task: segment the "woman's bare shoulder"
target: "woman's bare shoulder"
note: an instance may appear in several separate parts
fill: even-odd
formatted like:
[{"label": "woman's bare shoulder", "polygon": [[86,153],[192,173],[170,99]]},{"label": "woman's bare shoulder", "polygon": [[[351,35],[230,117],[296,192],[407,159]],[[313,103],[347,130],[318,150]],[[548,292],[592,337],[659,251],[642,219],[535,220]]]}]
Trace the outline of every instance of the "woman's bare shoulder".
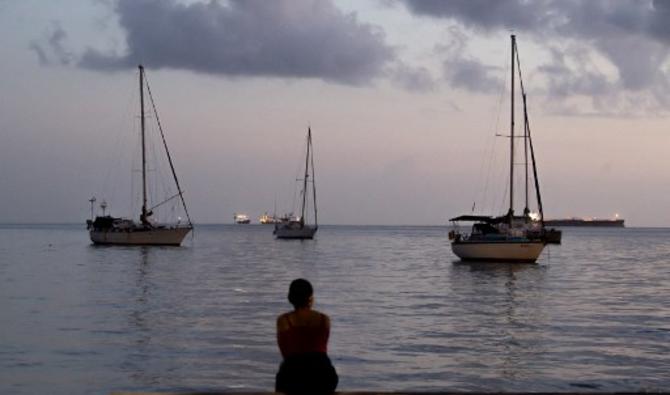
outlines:
[{"label": "woman's bare shoulder", "polygon": [[330,319],[328,315],[319,311],[313,310],[314,316],[314,318],[320,322],[324,323],[325,325],[329,327],[330,325]]},{"label": "woman's bare shoulder", "polygon": [[282,314],[277,317],[277,328],[281,330],[287,329],[289,327],[290,321],[289,323],[289,318],[290,312],[287,312]]}]

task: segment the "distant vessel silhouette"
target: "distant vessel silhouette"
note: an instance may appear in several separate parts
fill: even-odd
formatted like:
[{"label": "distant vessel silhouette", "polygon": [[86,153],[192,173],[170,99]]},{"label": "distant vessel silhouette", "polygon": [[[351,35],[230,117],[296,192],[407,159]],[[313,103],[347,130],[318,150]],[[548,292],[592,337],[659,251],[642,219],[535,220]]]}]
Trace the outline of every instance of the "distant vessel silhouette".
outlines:
[{"label": "distant vessel silhouette", "polygon": [[269,215],[267,212],[265,213],[259,217],[259,222],[262,224],[268,224],[268,225],[280,223],[282,221],[274,215]]},{"label": "distant vessel silhouette", "polygon": [[250,224],[251,221],[248,215],[235,213],[234,216],[234,220],[236,224]]},{"label": "distant vessel silhouette", "polygon": [[567,219],[551,219],[545,220],[545,225],[551,226],[566,227],[625,227],[624,220],[619,218],[611,219],[585,218],[569,218]]}]

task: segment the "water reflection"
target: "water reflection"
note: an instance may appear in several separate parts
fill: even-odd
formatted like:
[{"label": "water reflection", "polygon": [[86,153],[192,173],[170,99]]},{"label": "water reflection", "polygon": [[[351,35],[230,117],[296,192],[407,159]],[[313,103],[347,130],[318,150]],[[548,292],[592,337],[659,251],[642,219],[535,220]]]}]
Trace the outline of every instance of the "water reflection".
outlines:
[{"label": "water reflection", "polygon": [[140,247],[138,254],[137,266],[135,271],[137,276],[135,282],[137,294],[135,298],[135,302],[129,316],[131,325],[141,334],[146,335],[138,338],[135,344],[140,345],[147,344],[150,339],[150,328],[146,319],[147,307],[151,291],[149,282],[147,278],[150,272],[149,253],[149,247]]},{"label": "water reflection", "polygon": [[541,309],[546,270],[542,265],[515,263],[473,263],[460,261],[454,263],[460,282],[464,282],[466,289],[464,293],[484,303],[479,306],[482,310],[476,320],[480,325],[484,325],[488,332],[492,334],[492,344],[488,350],[486,345],[475,346],[480,353],[492,355],[493,358],[489,359],[487,369],[496,370],[507,385],[513,385],[521,379],[531,376],[535,367],[529,362],[538,358],[546,350],[542,339],[547,320]]},{"label": "water reflection", "polygon": [[125,354],[126,358],[122,363],[123,369],[128,371],[131,381],[141,386],[153,385],[157,382],[157,378],[149,372],[147,368],[151,359],[151,343],[153,335],[152,321],[150,317],[151,307],[152,286],[150,281],[152,265],[152,247],[143,246],[135,249],[132,259],[128,263],[135,265],[135,280],[134,299],[128,313],[128,320],[131,332],[134,336],[134,340],[128,345],[131,349]]}]

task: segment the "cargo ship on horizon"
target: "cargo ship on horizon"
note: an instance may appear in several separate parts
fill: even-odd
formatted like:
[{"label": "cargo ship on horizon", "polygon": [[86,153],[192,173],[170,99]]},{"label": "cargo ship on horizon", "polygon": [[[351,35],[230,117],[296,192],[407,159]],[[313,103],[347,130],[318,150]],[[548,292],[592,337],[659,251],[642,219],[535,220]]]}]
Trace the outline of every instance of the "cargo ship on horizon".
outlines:
[{"label": "cargo ship on horizon", "polygon": [[617,215],[614,219],[583,218],[552,219],[544,220],[545,226],[570,227],[625,227],[624,219],[619,219]]}]

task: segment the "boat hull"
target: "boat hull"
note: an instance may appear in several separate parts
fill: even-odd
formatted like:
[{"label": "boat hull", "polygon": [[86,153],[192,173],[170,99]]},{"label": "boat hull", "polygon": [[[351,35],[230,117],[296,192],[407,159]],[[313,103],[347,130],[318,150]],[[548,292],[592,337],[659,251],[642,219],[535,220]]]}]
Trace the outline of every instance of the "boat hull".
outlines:
[{"label": "boat hull", "polygon": [[191,227],[176,227],[174,228],[159,228],[145,229],[123,230],[90,230],[90,236],[92,243],[100,245],[152,245],[179,246],[187,234],[191,231]]},{"label": "boat hull", "polygon": [[570,227],[625,227],[624,219],[589,219],[574,218],[570,219],[554,219],[544,220],[545,226]]},{"label": "boat hull", "polygon": [[282,226],[277,227],[274,232],[277,239],[312,239],[319,227],[313,227],[305,225],[301,228],[282,227]]},{"label": "boat hull", "polygon": [[523,242],[509,241],[499,241],[495,242],[479,241],[455,241],[451,243],[454,254],[464,261],[508,262],[534,263],[541,253],[544,247],[544,242],[538,241],[527,241]]}]

